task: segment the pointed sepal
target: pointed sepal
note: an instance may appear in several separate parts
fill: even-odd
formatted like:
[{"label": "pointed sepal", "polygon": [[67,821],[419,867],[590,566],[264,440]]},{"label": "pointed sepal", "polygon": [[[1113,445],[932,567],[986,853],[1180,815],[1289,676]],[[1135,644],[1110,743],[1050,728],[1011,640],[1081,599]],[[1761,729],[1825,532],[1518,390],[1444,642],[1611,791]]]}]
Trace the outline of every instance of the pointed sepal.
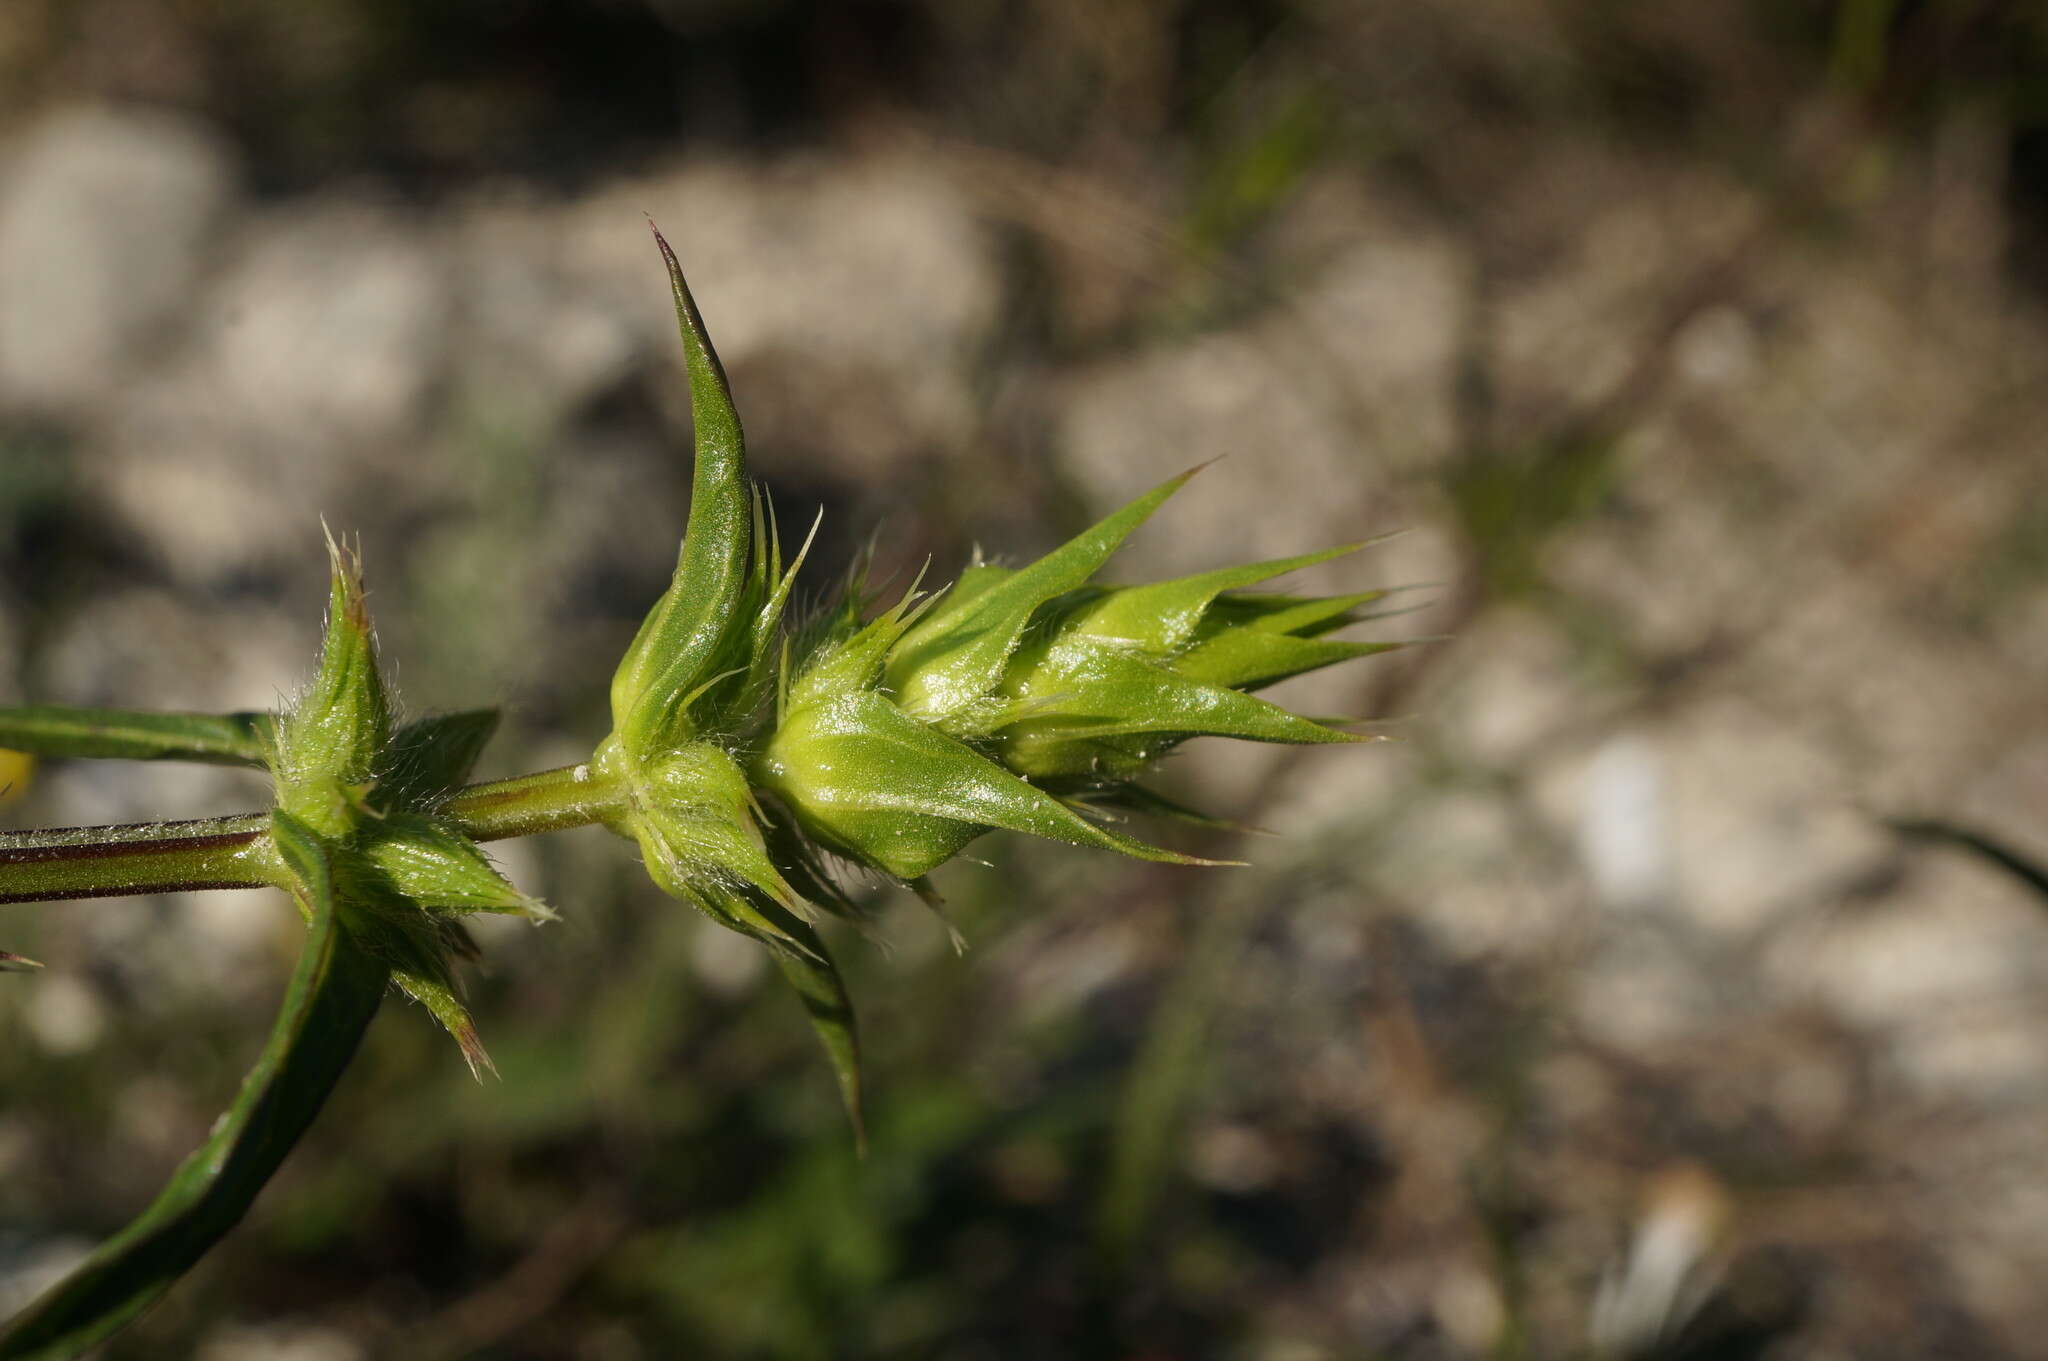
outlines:
[{"label": "pointed sepal", "polygon": [[802,819],[805,830],[835,852],[905,881],[919,878],[954,855],[981,833],[999,828],[1117,852],[1142,859],[1178,863],[1210,863],[1154,847],[1088,821],[1058,799],[945,733],[904,713],[879,692],[870,689],[795,709],[784,718],[755,767],[761,782]]},{"label": "pointed sepal", "polygon": [[541,902],[521,892],[503,876],[474,843],[435,818],[419,813],[395,812],[365,824],[359,837],[359,851],[381,878],[384,891],[411,900],[426,909],[460,913],[481,912],[521,914],[536,922],[554,920],[555,914]]},{"label": "pointed sepal", "polygon": [[1231,591],[1217,597],[1201,620],[1191,641],[1197,644],[1226,632],[1244,630],[1315,638],[1370,617],[1359,613],[1361,607],[1385,600],[1392,592],[1381,589],[1326,597],[1304,597],[1280,594]]},{"label": "pointed sepal", "polygon": [[350,824],[350,807],[360,801],[374,779],[376,762],[390,735],[390,705],[379,669],[376,645],[365,600],[359,556],[329,537],[330,601],[320,665],[313,682],[279,723],[273,764],[279,806],[323,836],[344,836]]},{"label": "pointed sepal", "polygon": [[1304,555],[1220,569],[1157,583],[1112,589],[1104,597],[1077,613],[1070,625],[1072,633],[1122,641],[1156,655],[1172,654],[1190,639],[1212,603],[1225,591],[1235,591],[1357,552],[1371,544],[1367,541],[1339,546]]},{"label": "pointed sepal", "polygon": [[708,682],[748,666],[749,624],[742,609],[750,582],[754,505],[746,482],[743,435],[726,377],[673,251],[657,229],[654,235],[669,274],[686,362],[695,439],[692,498],[683,542],[670,587],[647,616],[612,680],[611,700],[614,728],[631,751],[644,754],[699,736],[703,725],[690,714],[690,700],[704,697]]},{"label": "pointed sepal", "polygon": [[1399,649],[1405,645],[1398,642],[1341,640],[1266,633],[1250,629],[1220,634],[1174,660],[1174,670],[1193,680],[1238,690],[1253,690],[1338,663]]},{"label": "pointed sepal", "polygon": [[1301,744],[1340,743],[1356,740],[1252,695],[1182,674],[1175,667],[1084,637],[1064,638],[1041,651],[1015,686],[1027,707],[1034,696],[1046,696],[1045,704],[995,733],[998,756],[1007,767],[1032,778],[1084,774],[1102,765],[1116,738],[1156,739],[1117,745],[1132,754],[1118,774],[1135,775],[1166,742],[1197,736],[1220,736],[1263,742]]},{"label": "pointed sepal", "polygon": [[907,712],[963,737],[982,734],[992,711],[989,699],[1034,613],[1050,601],[1085,584],[1124,540],[1198,470],[1191,470],[1165,482],[1026,568],[1013,571],[985,567],[969,574],[973,584],[965,591],[957,588],[908,631],[889,657],[885,681]]},{"label": "pointed sepal", "polygon": [[452,943],[442,929],[442,923],[409,899],[376,893],[361,865],[342,865],[337,879],[344,887],[340,903],[343,919],[360,946],[389,970],[392,984],[428,1011],[456,1043],[474,1078],[497,1072],[462,999],[449,960]]}]

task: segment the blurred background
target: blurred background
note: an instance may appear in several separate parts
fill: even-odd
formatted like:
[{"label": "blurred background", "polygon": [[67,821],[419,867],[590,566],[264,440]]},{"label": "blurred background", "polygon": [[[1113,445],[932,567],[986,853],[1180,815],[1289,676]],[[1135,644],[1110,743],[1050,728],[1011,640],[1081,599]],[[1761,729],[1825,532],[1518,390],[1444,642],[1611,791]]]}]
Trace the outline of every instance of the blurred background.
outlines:
[{"label": "blurred background", "polygon": [[[1718,5],[1396,0],[12,0],[0,10],[0,700],[226,710],[273,705],[308,673],[324,600],[319,521],[362,535],[384,649],[412,712],[505,702],[488,776],[578,760],[604,730],[608,670],[667,575],[687,502],[688,416],[650,213],[689,269],[786,528],[826,514],[806,591],[821,599],[872,534],[883,576],[1041,551],[1167,474],[1221,455],[1112,565],[1126,581],[1404,530],[1303,587],[1413,586],[1377,636],[1432,639],[1287,691],[1297,708],[1382,718],[1383,745],[1308,753],[1197,743],[1170,772],[1178,795],[1273,835],[1160,834],[1252,870],[1169,869],[995,836],[937,877],[972,948],[958,958],[920,907],[888,892],[878,948],[844,940],[872,1064],[872,1152],[858,1160],[808,1027],[750,949],[655,893],[627,847],[591,830],[495,848],[565,921],[491,931],[471,1001],[503,1079],[477,1085],[426,1017],[394,1002],[306,1143],[235,1234],[108,1358],[933,1358],[2022,1357],[2048,1332],[2048,916],[2014,875],[1884,822],[1930,816],[2048,855],[2048,19],[1997,0],[1774,0]],[[300,929],[281,898],[217,893],[0,910],[0,942],[50,966],[0,983],[0,1310],[15,1307],[138,1209],[224,1105],[265,1030]],[[73,763],[14,780],[6,827],[191,816],[260,806],[263,784],[235,771]]]}]

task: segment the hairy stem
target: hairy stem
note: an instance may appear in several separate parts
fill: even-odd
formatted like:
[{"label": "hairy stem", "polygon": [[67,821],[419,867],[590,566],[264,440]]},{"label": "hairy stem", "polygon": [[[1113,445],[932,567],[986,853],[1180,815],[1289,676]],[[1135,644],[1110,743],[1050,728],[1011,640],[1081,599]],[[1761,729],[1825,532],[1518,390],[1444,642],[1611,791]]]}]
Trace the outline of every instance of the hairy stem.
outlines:
[{"label": "hairy stem", "polygon": [[0,834],[0,903],[142,894],[184,889],[264,886],[282,882],[281,870],[266,835],[267,819],[258,814],[238,817],[97,827],[63,828]]},{"label": "hairy stem", "polygon": [[[282,886],[288,882],[269,839],[267,814],[248,814],[234,817],[0,833],[0,904],[142,894],[195,889]],[[440,811],[462,834],[481,842],[612,821],[623,809],[625,796],[621,786],[582,763],[461,789]]]},{"label": "hairy stem", "polygon": [[587,762],[472,786],[461,790],[439,810],[465,835],[477,841],[497,840],[612,821],[626,809],[626,791],[618,781],[599,773],[594,763]]}]

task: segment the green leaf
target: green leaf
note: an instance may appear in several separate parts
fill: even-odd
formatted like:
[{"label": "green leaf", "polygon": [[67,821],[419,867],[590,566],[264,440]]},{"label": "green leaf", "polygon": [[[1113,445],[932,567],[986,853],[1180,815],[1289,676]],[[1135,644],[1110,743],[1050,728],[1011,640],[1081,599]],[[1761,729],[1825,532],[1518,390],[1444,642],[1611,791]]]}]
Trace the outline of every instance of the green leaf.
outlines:
[{"label": "green leaf", "polygon": [[[1044,703],[996,732],[1005,754],[1035,737],[1083,736],[1096,738],[1129,734],[1213,735],[1276,743],[1335,743],[1355,740],[1241,691],[1210,683],[1136,653],[1083,638],[1059,640],[1018,684],[1024,703],[1045,695]],[[1006,759],[1011,766],[1027,774],[1045,773]]]},{"label": "green leaf", "polygon": [[851,998],[826,945],[812,925],[753,886],[709,880],[697,885],[697,901],[709,916],[766,946],[779,971],[795,990],[833,1066],[844,1105],[864,1148],[865,1141],[858,1033]]},{"label": "green leaf", "polygon": [[1190,470],[1162,484],[1027,567],[995,578],[996,569],[983,569],[973,589],[946,597],[907,632],[887,660],[886,683],[906,711],[964,735],[979,735],[982,702],[995,688],[1033,613],[1043,604],[1086,583],[1119,545],[1198,470]]},{"label": "green leaf", "polygon": [[1216,596],[1354,553],[1369,545],[1362,541],[1299,556],[1221,569],[1158,583],[1112,589],[1100,601],[1077,614],[1067,626],[1075,632],[1128,641],[1157,654],[1177,649],[1192,636],[1200,620]]},{"label": "green leaf", "polygon": [[1169,863],[1208,863],[1151,846],[1089,822],[1060,801],[951,737],[901,712],[877,691],[860,691],[826,702],[791,710],[755,765],[756,778],[801,818],[805,830],[831,849],[904,880],[916,879],[950,858],[979,834],[996,827]]},{"label": "green leaf", "polygon": [[377,805],[384,808],[421,807],[462,787],[497,728],[499,717],[496,709],[478,709],[431,716],[403,725],[378,755],[373,772],[377,783]]},{"label": "green leaf", "polygon": [[735,637],[743,649],[747,626],[740,609],[749,584],[752,510],[745,474],[743,435],[727,380],[673,251],[657,229],[654,235],[669,273],[690,384],[695,447],[692,499],[683,542],[671,586],[644,621],[611,683],[613,725],[636,758],[695,736],[684,702],[710,678],[748,663],[744,656],[735,657]]},{"label": "green leaf", "polygon": [[0,709],[0,747],[51,757],[189,761],[264,768],[272,749],[274,718],[269,713],[243,712],[223,715],[35,706]]},{"label": "green leaf", "polygon": [[378,820],[365,819],[358,836],[358,850],[382,878],[382,890],[429,908],[460,912],[521,913],[535,920],[550,920],[555,915],[538,901],[522,893],[501,874],[473,842],[436,819],[423,814],[395,811]]},{"label": "green leaf", "polygon": [[413,1000],[423,1006],[456,1043],[473,1077],[480,1081],[486,1072],[496,1077],[497,1072],[468,1011],[460,999],[444,955],[451,943],[441,934],[441,924],[422,917],[426,925],[425,937],[407,960],[391,963],[391,982]]},{"label": "green leaf", "polygon": [[787,702],[795,706],[831,701],[834,697],[856,690],[875,688],[888,653],[942,597],[921,595],[916,581],[894,604],[845,637],[818,645],[791,689]]},{"label": "green leaf", "polygon": [[78,1356],[122,1327],[152,1304],[236,1223],[312,1121],[351,1058],[385,991],[387,971],[359,948],[339,921],[326,849],[316,835],[285,813],[272,816],[278,848],[298,879],[296,892],[312,926],[268,1041],[231,1107],[148,1209],[0,1331],[0,1361],[51,1361]]},{"label": "green leaf", "polygon": [[803,947],[800,952],[777,949],[770,951],[780,972],[796,992],[834,1070],[843,1103],[854,1128],[856,1140],[864,1153],[866,1142],[861,1073],[861,1056],[856,1018],[849,993],[823,941],[809,924],[791,916],[784,926]]}]

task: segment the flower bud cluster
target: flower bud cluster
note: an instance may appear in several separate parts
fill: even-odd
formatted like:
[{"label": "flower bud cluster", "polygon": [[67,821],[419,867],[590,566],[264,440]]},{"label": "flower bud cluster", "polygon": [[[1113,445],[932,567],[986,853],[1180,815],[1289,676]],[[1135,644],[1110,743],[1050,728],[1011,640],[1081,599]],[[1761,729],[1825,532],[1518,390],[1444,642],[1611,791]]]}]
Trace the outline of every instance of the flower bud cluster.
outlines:
[{"label": "flower bud cluster", "polygon": [[1137,587],[1097,587],[1088,581],[1123,539],[1186,480],[1185,474],[1156,489],[1027,568],[974,565],[951,590],[920,598],[914,592],[864,625],[845,612],[795,675],[752,771],[813,839],[841,856],[901,880],[917,880],[990,829],[1018,831],[1154,860],[1187,861],[1105,825],[1089,814],[1106,806],[1160,810],[1167,804],[1136,780],[1176,745],[1197,735],[1302,744],[1350,742],[1355,736],[1272,704],[1247,690],[1388,645],[1326,639],[1379,592],[1324,598],[1245,595],[1234,590],[1356,550],[1357,545]]},{"label": "flower bud cluster", "polygon": [[772,518],[746,484],[742,434],[726,380],[675,258],[656,232],[671,278],[691,389],[697,451],[690,516],[673,583],[644,622],[612,684],[613,728],[592,766],[625,791],[612,827],[637,842],[659,887],[770,947],[834,1055],[848,1102],[857,1108],[856,1045],[845,991],[812,922],[852,908],[823,867],[828,854],[913,886],[985,831],[1010,830],[1158,861],[1205,863],[1143,842],[1107,824],[1105,813],[1124,809],[1186,815],[1137,781],[1155,762],[1189,737],[1220,736],[1272,743],[1319,744],[1361,740],[1339,727],[1294,714],[1251,693],[1276,681],[1393,646],[1331,638],[1383,592],[1302,598],[1249,591],[1275,577],[1355,551],[1361,544],[1138,586],[1104,587],[1092,579],[1121,543],[1193,474],[1169,480],[1028,567],[976,563],[949,590],[909,592],[878,612],[856,587],[831,615],[794,630],[783,620],[797,564],[784,565]]}]

